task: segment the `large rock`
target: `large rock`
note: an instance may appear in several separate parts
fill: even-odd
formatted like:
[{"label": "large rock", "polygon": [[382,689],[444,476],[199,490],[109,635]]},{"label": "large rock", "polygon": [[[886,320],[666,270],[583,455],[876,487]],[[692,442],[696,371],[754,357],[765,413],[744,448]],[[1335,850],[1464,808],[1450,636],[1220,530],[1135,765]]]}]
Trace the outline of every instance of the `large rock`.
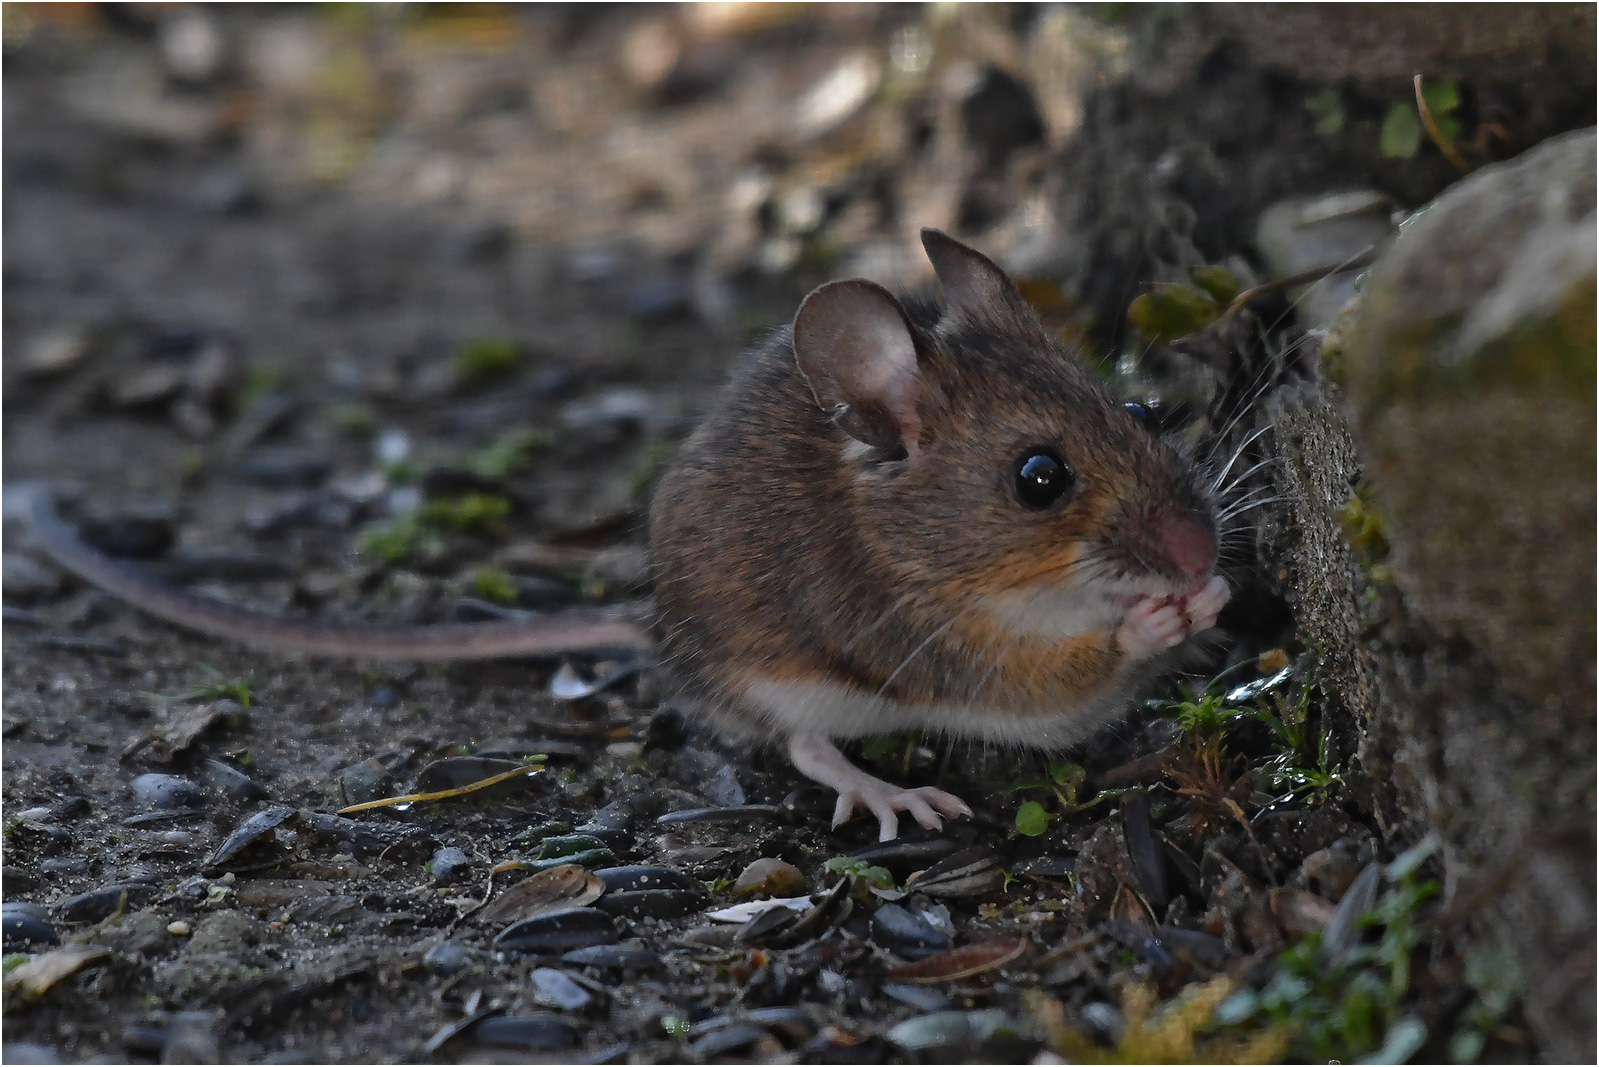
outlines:
[{"label": "large rock", "polygon": [[1393,546],[1392,569],[1407,609],[1419,615],[1409,655],[1397,644],[1384,672],[1378,731],[1405,788],[1447,840],[1448,890],[1481,920],[1477,933],[1487,945],[1504,935],[1521,956],[1526,1016],[1550,1062],[1594,1061],[1595,571],[1595,136],[1591,130],[1564,136],[1459,181],[1408,223],[1371,271],[1352,319],[1341,324],[1340,357],[1352,418]]}]

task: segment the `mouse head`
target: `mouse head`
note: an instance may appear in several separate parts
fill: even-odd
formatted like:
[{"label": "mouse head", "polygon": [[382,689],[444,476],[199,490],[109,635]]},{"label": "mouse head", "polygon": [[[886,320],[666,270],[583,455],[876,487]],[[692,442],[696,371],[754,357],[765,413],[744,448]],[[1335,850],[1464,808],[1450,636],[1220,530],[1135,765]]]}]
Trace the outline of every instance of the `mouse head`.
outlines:
[{"label": "mouse head", "polygon": [[817,402],[843,434],[838,448],[858,529],[874,551],[908,580],[975,595],[1090,590],[1112,599],[1180,592],[1206,580],[1216,562],[1217,544],[1214,510],[1192,467],[1103,388],[1093,373],[1049,334],[1009,278],[988,258],[936,230],[924,230],[921,239],[947,297],[942,310],[903,306],[887,290],[863,279],[830,283],[807,296],[792,327],[796,358]]}]

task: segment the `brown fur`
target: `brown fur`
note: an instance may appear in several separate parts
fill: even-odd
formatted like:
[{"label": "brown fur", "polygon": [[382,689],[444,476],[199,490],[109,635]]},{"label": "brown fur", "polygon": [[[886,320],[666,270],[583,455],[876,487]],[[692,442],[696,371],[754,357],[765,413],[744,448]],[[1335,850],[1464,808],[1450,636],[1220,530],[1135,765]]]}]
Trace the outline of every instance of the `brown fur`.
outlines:
[{"label": "brown fur", "polygon": [[[978,598],[1008,591],[1132,579],[1181,586],[1181,575],[1127,552],[1116,532],[1158,510],[1184,509],[1211,519],[1211,508],[1185,462],[1126,413],[1084,365],[1048,334],[1007,281],[1003,297],[979,307],[906,307],[924,387],[918,406],[918,436],[909,458],[858,446],[850,459],[847,434],[822,410],[797,367],[792,330],[781,331],[750,356],[660,483],[650,517],[660,636],[668,663],[696,701],[735,732],[749,733],[757,717],[739,699],[743,679],[825,681],[910,704],[983,704],[1021,715],[1087,711],[1120,687],[1125,659],[1108,629],[1055,639],[1014,634],[976,607]],[[1032,512],[1016,501],[1011,484],[1016,459],[1039,445],[1054,448],[1078,474],[1074,493],[1062,507]]]}]

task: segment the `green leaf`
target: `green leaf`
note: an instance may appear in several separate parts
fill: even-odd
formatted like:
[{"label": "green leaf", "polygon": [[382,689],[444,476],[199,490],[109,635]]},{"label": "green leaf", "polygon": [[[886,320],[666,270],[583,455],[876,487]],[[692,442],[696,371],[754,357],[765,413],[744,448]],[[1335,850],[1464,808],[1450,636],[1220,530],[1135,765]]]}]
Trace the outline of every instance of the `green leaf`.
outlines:
[{"label": "green leaf", "polygon": [[1450,1057],[1453,1062],[1463,1064],[1476,1062],[1483,1050],[1486,1042],[1483,1033],[1474,1029],[1465,1029],[1456,1033],[1452,1038],[1450,1044]]},{"label": "green leaf", "polygon": [[1039,802],[1029,801],[1019,807],[1016,814],[1015,823],[1017,831],[1025,836],[1034,837],[1042,835],[1048,828],[1051,818],[1047,810]]},{"label": "green leaf", "polygon": [[1384,158],[1413,159],[1420,147],[1424,130],[1413,102],[1396,103],[1389,111],[1383,123],[1379,137],[1379,151]]},{"label": "green leaf", "polygon": [[1458,84],[1451,81],[1424,82],[1421,96],[1427,107],[1436,119],[1454,110],[1459,106],[1460,98]]},{"label": "green leaf", "polygon": [[1144,338],[1155,343],[1165,344],[1197,332],[1214,322],[1221,310],[1216,301],[1208,294],[1190,286],[1172,283],[1159,283],[1133,301],[1128,310],[1128,319]]},{"label": "green leaf", "polygon": [[1197,265],[1189,269],[1189,275],[1192,281],[1220,305],[1226,305],[1236,298],[1240,290],[1240,284],[1231,271],[1221,265]]},{"label": "green leaf", "polygon": [[899,735],[877,735],[862,739],[861,748],[862,757],[870,761],[874,761],[896,755],[901,749],[904,743],[904,738]]},{"label": "green leaf", "polygon": [[1345,113],[1342,106],[1342,93],[1336,88],[1327,88],[1307,99],[1305,103],[1306,109],[1317,118],[1314,128],[1316,133],[1323,136],[1330,136],[1342,129],[1345,121]]}]

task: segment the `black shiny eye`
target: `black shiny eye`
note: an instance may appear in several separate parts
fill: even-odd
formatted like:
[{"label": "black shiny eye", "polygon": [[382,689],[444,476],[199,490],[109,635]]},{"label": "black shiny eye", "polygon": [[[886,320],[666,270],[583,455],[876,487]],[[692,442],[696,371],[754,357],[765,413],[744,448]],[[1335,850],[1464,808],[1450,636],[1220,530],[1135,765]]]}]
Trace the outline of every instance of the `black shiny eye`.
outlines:
[{"label": "black shiny eye", "polygon": [[1125,408],[1134,419],[1141,423],[1145,423],[1149,416],[1149,410],[1143,405],[1136,402],[1129,402],[1124,404]]},{"label": "black shiny eye", "polygon": [[1026,453],[1018,462],[1015,469],[1015,487],[1018,498],[1026,506],[1033,509],[1047,508],[1067,493],[1075,482],[1075,474],[1065,463],[1052,453],[1041,451]]}]

